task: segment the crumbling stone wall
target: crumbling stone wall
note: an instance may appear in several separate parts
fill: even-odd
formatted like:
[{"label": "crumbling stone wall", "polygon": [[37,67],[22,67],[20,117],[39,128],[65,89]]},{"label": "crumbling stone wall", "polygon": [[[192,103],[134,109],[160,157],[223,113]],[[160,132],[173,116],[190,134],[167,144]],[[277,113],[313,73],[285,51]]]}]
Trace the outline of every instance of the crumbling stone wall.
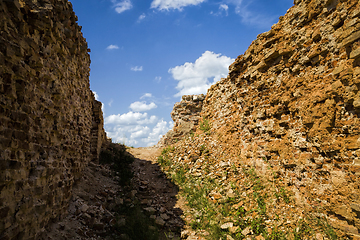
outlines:
[{"label": "crumbling stone wall", "polygon": [[230,67],[229,76],[211,87],[204,103],[202,114],[211,121],[212,129],[219,138],[219,142],[233,159],[240,159],[243,163],[255,166],[263,174],[272,174],[266,170],[270,164],[293,191],[298,204],[314,211],[323,210],[331,224],[337,229],[357,239],[360,235],[360,51],[360,2],[356,0],[304,0],[295,1],[295,5],[267,32],[259,35],[244,54],[238,57]]},{"label": "crumbling stone wall", "polygon": [[92,161],[96,163],[100,162],[99,161],[99,156],[102,148],[108,143],[106,134],[104,128],[104,122],[102,108],[102,104],[100,101],[94,100],[93,105],[92,114],[93,114],[92,118],[93,122],[92,121],[91,136],[91,149]]},{"label": "crumbling stone wall", "polygon": [[174,126],[172,130],[171,130],[165,135],[163,137],[158,144],[160,146],[168,145],[173,143],[187,135],[192,131],[196,132],[196,127],[198,126],[200,118],[200,113],[202,109],[203,103],[205,97],[203,93],[199,95],[186,95],[182,96],[181,102],[177,102],[174,106],[173,110],[171,113],[172,120],[174,121]]},{"label": "crumbling stone wall", "polygon": [[66,0],[5,0],[0,2],[0,165],[0,239],[35,239],[49,221],[59,218],[65,214],[70,197],[74,180],[79,177],[82,171],[91,159],[96,159],[99,152],[99,147],[104,136],[101,106],[95,99],[89,87],[89,70],[90,60],[86,41],[81,32],[81,27],[76,23],[77,19],[72,9],[71,3]]}]

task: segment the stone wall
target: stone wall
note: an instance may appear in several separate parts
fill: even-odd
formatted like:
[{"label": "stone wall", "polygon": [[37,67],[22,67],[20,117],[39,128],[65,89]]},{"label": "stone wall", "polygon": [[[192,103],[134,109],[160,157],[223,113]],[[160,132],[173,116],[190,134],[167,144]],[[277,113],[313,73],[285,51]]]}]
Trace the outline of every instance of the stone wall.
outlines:
[{"label": "stone wall", "polygon": [[295,5],[267,32],[259,35],[244,54],[238,57],[230,67],[229,76],[211,87],[204,103],[202,115],[210,120],[214,134],[220,139],[219,143],[226,151],[230,159],[240,159],[244,164],[253,165],[263,174],[272,174],[266,170],[269,164],[292,190],[299,205],[315,211],[323,209],[331,225],[356,239],[360,239],[360,50],[360,2],[356,0],[304,0],[295,1]]},{"label": "stone wall", "polygon": [[173,143],[177,141],[185,136],[189,135],[191,131],[195,132],[200,120],[200,115],[205,97],[202,93],[199,95],[186,95],[182,96],[181,102],[177,102],[174,106],[173,110],[171,113],[172,120],[174,121],[174,125],[173,129],[168,132],[159,142],[158,146],[165,146]]},{"label": "stone wall", "polygon": [[81,32],[81,27],[76,23],[77,19],[72,9],[71,3],[66,0],[5,0],[0,2],[0,160],[0,239],[36,239],[46,224],[65,215],[73,184],[91,159],[96,159],[103,138],[101,105],[96,101],[89,87],[89,70],[90,60],[86,41]]},{"label": "stone wall", "polygon": [[92,161],[96,163],[99,163],[99,157],[102,147],[106,147],[105,146],[108,142],[106,134],[104,128],[104,122],[102,108],[102,104],[100,101],[94,100],[93,104],[92,113],[92,118],[91,139],[91,149]]}]

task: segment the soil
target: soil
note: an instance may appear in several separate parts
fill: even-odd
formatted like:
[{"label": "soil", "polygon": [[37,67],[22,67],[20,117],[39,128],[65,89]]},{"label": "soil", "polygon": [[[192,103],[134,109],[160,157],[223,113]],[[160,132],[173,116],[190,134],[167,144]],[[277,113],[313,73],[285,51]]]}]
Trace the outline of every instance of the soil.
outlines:
[{"label": "soil", "polygon": [[[152,212],[150,217],[154,219],[157,226],[160,230],[160,239],[180,239],[181,229],[184,225],[183,221],[181,218],[183,212],[182,212],[181,208],[183,201],[177,199],[178,189],[166,176],[161,170],[157,162],[157,158],[160,154],[162,149],[153,147],[146,148],[130,148],[129,151],[136,159],[132,165],[134,173],[133,182],[133,188],[137,188],[136,196],[145,210]],[[153,209],[157,210],[154,213]]]},{"label": "soil", "polygon": [[157,163],[157,158],[161,152],[161,148],[150,147],[148,148],[128,148],[127,150],[135,159],[131,166],[134,174],[129,187],[121,187],[118,183],[118,177],[111,169],[111,165],[106,165],[91,163],[85,170],[81,179],[76,182],[73,189],[73,195],[68,208],[68,215],[64,218],[48,226],[41,236],[41,239],[127,239],[139,240],[131,238],[128,233],[123,233],[118,229],[124,229],[130,222],[133,216],[119,215],[118,209],[122,207],[127,208],[140,207],[141,216],[150,219],[150,226],[132,226],[132,228],[149,228],[159,233],[158,239],[180,239],[184,223],[181,217],[183,213],[181,209],[184,204],[184,200],[178,196],[178,189],[165,175],[161,170]]}]

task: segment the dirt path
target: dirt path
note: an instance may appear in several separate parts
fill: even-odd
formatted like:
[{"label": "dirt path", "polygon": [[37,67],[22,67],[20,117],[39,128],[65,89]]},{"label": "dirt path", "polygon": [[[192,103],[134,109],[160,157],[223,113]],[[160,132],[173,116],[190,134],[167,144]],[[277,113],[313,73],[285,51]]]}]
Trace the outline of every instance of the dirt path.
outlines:
[{"label": "dirt path", "polygon": [[180,239],[181,233],[184,223],[181,217],[183,213],[180,207],[183,203],[177,199],[178,189],[165,175],[161,170],[157,163],[157,157],[161,154],[161,149],[149,147],[151,148],[128,148],[127,150],[135,159],[131,166],[134,175],[131,181],[130,187],[121,187],[118,183],[119,177],[112,169],[111,164],[97,164],[91,163],[85,170],[81,179],[76,182],[73,189],[73,195],[68,208],[68,215],[61,220],[51,224],[44,230],[41,239],[55,240],[60,239],[121,239],[128,240],[155,239],[148,237],[131,237],[131,233],[135,233],[140,230],[147,234],[144,228],[148,228],[151,233],[158,232],[156,239]]},{"label": "dirt path", "polygon": [[161,149],[149,147],[150,148],[130,148],[129,151],[135,158],[133,165],[132,163],[134,173],[133,182],[132,182],[136,198],[140,201],[143,209],[149,214],[151,219],[154,219],[157,226],[162,233],[159,239],[180,239],[181,229],[184,224],[182,218],[181,220],[182,211],[179,207],[179,202],[177,199],[178,188],[169,180],[161,170],[157,163],[157,157],[161,154]]},{"label": "dirt path", "polygon": [[161,153],[162,148],[148,147],[146,147],[141,148],[129,148],[128,151],[129,152],[136,158],[144,160],[149,161],[154,164],[158,163],[157,162],[157,158]]}]

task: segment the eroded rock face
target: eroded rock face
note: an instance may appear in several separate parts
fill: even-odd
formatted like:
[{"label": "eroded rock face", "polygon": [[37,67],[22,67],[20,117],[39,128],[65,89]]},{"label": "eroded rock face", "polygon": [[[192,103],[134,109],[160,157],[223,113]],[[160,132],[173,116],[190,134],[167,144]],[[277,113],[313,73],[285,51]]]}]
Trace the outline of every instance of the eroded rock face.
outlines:
[{"label": "eroded rock face", "polygon": [[201,95],[186,95],[182,96],[181,102],[177,102],[174,106],[173,110],[171,113],[172,120],[174,121],[174,125],[173,129],[168,132],[160,141],[158,145],[168,145],[175,142],[179,140],[190,133],[191,131],[195,131],[200,119],[200,115],[205,97],[202,93]]},{"label": "eroded rock face", "polygon": [[[211,137],[216,139],[216,145],[212,146],[214,155],[219,151],[230,162],[253,166],[264,176],[269,175],[275,171],[294,194],[298,207],[326,216],[331,225],[344,235],[358,239],[360,235],[360,67],[360,2],[356,0],[302,0],[294,2],[294,6],[267,32],[259,35],[244,54],[239,56],[229,68],[229,76],[214,85],[209,89],[202,108],[201,116],[209,119],[211,126]],[[192,146],[185,147],[190,140],[175,145],[178,151],[184,153],[191,152]],[[207,134],[204,138],[198,145],[206,143]],[[218,156],[210,156],[216,160]]]},{"label": "eroded rock face", "polygon": [[65,0],[45,0],[41,1],[8,0],[0,2],[0,152],[0,239],[35,239],[47,223],[64,215],[71,195],[73,183],[91,159],[97,159],[104,136],[101,104],[96,101],[89,87],[89,70],[90,60],[86,41],[81,32],[81,27],[76,23],[77,19],[69,2]]},{"label": "eroded rock face", "polygon": [[333,226],[351,235],[359,235],[360,227],[359,211],[360,201],[360,27],[360,2],[355,0],[342,1],[330,0],[324,1],[312,0],[310,1],[295,1],[295,5],[267,32],[259,35],[244,54],[238,57],[230,67],[229,76],[211,87],[204,103],[202,115],[209,119],[215,132],[231,156],[239,156],[244,163],[257,166],[267,162],[275,167],[295,193],[299,205],[316,206],[321,202]]}]

